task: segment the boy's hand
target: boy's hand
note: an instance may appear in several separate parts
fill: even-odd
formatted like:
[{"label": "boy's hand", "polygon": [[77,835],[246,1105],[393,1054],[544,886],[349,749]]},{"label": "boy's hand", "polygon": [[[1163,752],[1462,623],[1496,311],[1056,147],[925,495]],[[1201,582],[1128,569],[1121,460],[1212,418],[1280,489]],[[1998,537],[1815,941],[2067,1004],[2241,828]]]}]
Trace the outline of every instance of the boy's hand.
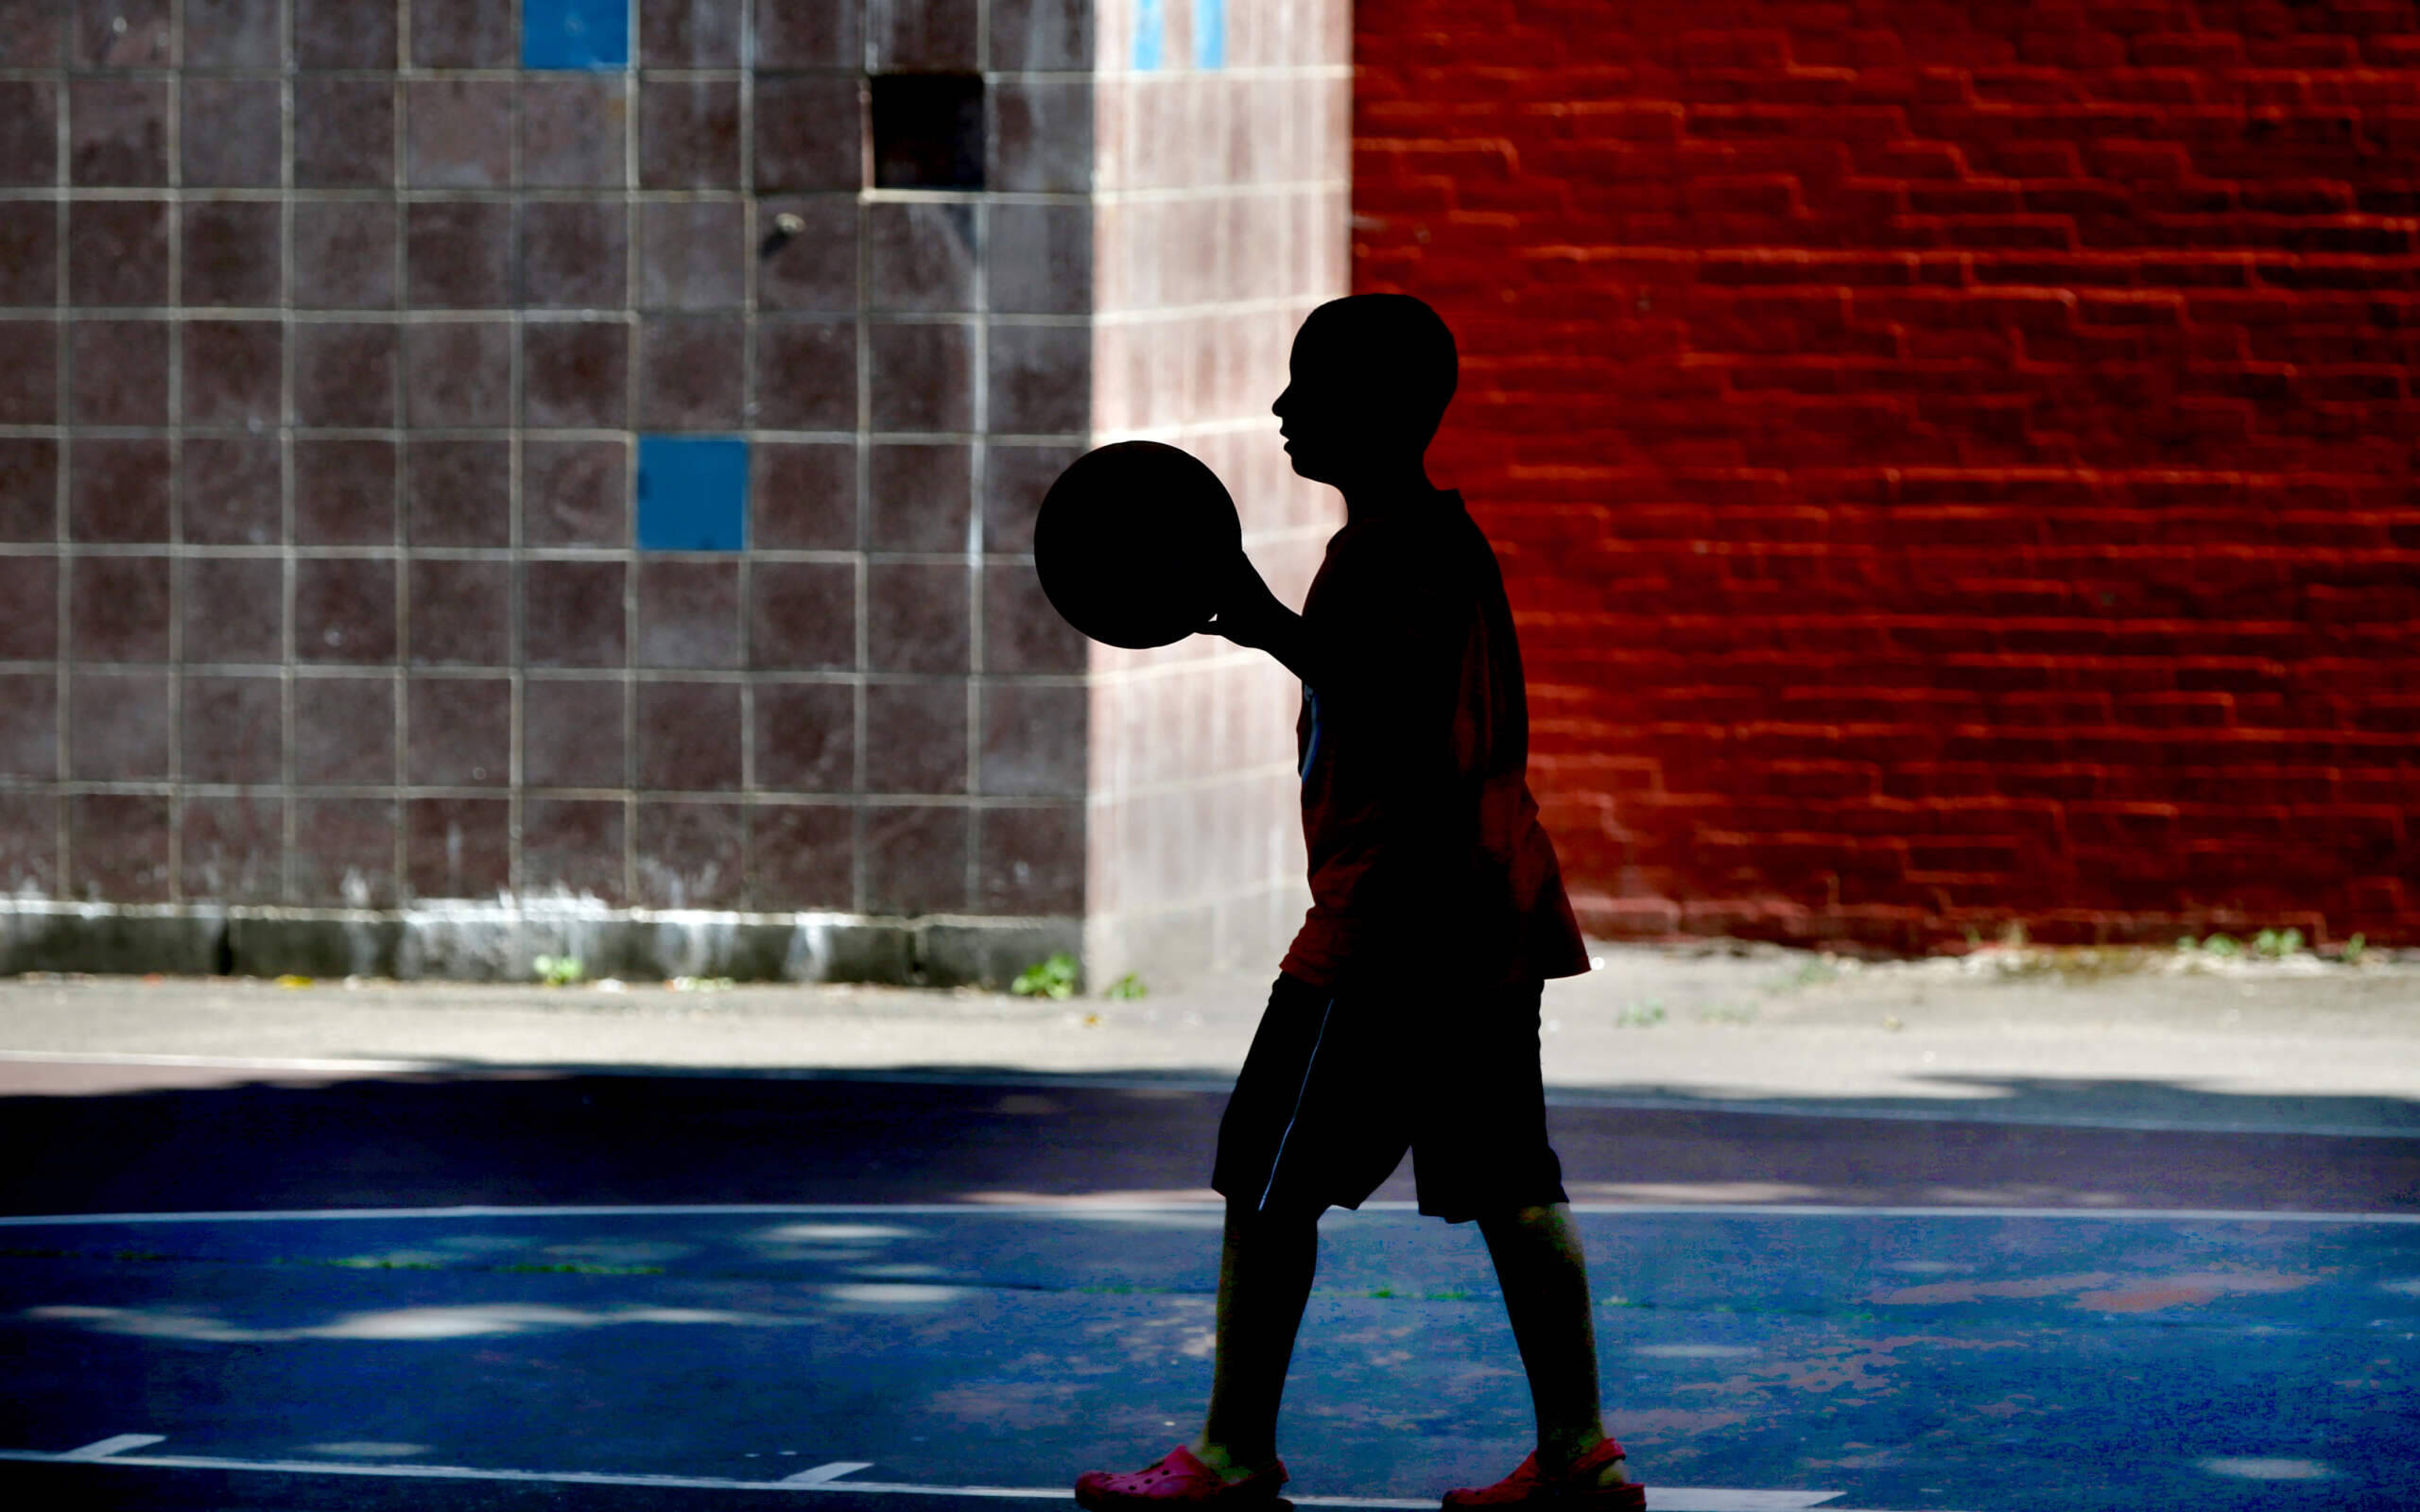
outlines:
[{"label": "boy's hand", "polygon": [[1278,599],[1248,558],[1239,550],[1227,565],[1219,581],[1219,608],[1215,619],[1202,629],[1223,636],[1237,644],[1268,652],[1308,687],[1323,686],[1323,667],[1316,665],[1303,618]]},{"label": "boy's hand", "polygon": [[1274,645],[1295,615],[1272,593],[1247,556],[1238,551],[1219,579],[1219,610],[1205,629],[1247,647],[1265,649]]}]

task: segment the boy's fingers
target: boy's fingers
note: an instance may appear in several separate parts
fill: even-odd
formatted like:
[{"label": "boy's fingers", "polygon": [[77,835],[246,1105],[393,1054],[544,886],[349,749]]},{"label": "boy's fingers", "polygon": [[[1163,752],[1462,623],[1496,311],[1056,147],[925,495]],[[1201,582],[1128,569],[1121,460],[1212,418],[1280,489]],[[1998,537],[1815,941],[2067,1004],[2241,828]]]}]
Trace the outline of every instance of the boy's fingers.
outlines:
[{"label": "boy's fingers", "polygon": [[1202,628],[1204,632],[1217,634],[1237,644],[1252,648],[1258,648],[1260,643],[1248,627],[1250,622],[1230,610],[1222,610]]},{"label": "boy's fingers", "polygon": [[1239,565],[1225,581],[1221,597],[1221,611],[1238,610],[1255,618],[1261,617],[1278,600],[1263,577],[1248,559],[1238,558]]}]

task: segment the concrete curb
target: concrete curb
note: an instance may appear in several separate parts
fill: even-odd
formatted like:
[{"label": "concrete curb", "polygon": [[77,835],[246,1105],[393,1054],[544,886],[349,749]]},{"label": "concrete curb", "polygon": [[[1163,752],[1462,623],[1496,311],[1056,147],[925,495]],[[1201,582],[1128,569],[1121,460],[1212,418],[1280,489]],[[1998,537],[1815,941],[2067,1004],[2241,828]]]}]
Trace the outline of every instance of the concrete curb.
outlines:
[{"label": "concrete curb", "polygon": [[1082,920],[1075,919],[887,918],[851,915],[628,910],[568,898],[561,901],[430,903],[394,911],[193,905],[78,904],[35,900],[0,900],[0,975],[35,971],[137,974],[348,977],[527,983],[540,956],[576,956],[587,976],[649,980],[696,975],[752,982],[849,982],[927,987],[1004,987],[1026,968],[1057,953],[1083,955]]}]

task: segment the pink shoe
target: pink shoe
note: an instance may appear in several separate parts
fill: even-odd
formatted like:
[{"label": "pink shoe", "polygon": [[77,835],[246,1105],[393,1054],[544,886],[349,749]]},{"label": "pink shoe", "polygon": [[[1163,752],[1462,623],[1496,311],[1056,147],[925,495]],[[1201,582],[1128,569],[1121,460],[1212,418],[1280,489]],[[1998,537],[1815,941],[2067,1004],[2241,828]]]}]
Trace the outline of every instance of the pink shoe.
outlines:
[{"label": "pink shoe", "polygon": [[1228,1484],[1182,1444],[1154,1465],[1132,1474],[1091,1470],[1080,1476],[1075,1486],[1075,1501],[1089,1512],[1151,1512],[1169,1507],[1273,1509],[1277,1512],[1293,1512],[1293,1503],[1275,1494],[1288,1477],[1282,1462],[1243,1481]]},{"label": "pink shoe", "polygon": [[1446,1492],[1442,1503],[1447,1512],[1461,1512],[1465,1509],[1508,1509],[1558,1505],[1592,1512],[1644,1512],[1646,1487],[1634,1482],[1600,1488],[1594,1485],[1596,1477],[1609,1462],[1626,1457],[1620,1445],[1610,1437],[1582,1456],[1563,1475],[1550,1481],[1540,1471],[1534,1451],[1508,1478],[1483,1488],[1458,1488]]}]

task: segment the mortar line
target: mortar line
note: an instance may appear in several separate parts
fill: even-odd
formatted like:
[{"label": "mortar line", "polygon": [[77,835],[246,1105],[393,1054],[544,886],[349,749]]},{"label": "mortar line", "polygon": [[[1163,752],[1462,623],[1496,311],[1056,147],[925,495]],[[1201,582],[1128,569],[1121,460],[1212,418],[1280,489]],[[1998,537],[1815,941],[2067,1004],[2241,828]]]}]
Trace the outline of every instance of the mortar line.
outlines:
[{"label": "mortar line", "polygon": [[280,411],[278,432],[282,621],[280,680],[280,858],[278,897],[286,903],[295,902],[300,806],[294,793],[298,575],[294,455],[297,408],[294,232],[296,171],[294,8],[289,4],[279,7],[281,135],[279,215],[282,331]]},{"label": "mortar line", "polygon": [[621,565],[624,649],[615,676],[621,689],[624,750],[619,868],[623,907],[636,898],[640,717],[638,709],[637,647],[637,504],[643,416],[640,412],[647,323],[641,313],[643,240],[640,217],[642,172],[641,116],[647,74],[639,67],[638,0],[631,0],[626,9],[626,33],[631,43],[619,71],[628,104],[624,116],[624,148],[618,185],[625,245],[623,287],[618,314],[625,345],[625,379],[619,440],[624,455],[621,506],[624,528],[615,555]]},{"label": "mortar line", "polygon": [[[394,662],[389,669],[389,723],[393,742],[389,765],[389,885],[399,903],[406,898],[408,810],[402,795],[408,772],[409,727],[407,671],[410,661],[410,542],[405,511],[411,451],[409,433],[414,419],[408,400],[413,361],[408,287],[399,278],[398,290],[406,311],[395,331],[397,354],[394,419],[400,435],[393,444],[394,466],[389,482],[389,533],[398,554],[392,567]],[[399,0],[393,67],[394,180],[399,196],[413,184],[408,147],[416,105],[410,86],[412,0]],[[404,258],[408,242],[408,224],[399,225],[398,258]],[[405,213],[399,202],[396,218],[404,222]]]},{"label": "mortar line", "polygon": [[[508,585],[506,608],[510,643],[505,655],[508,707],[508,742],[506,785],[506,893],[517,900],[528,886],[523,846],[526,814],[527,675],[526,534],[523,518],[527,502],[524,475],[527,460],[525,425],[527,268],[522,249],[526,219],[522,143],[526,123],[524,74],[515,71],[508,103],[508,179],[523,209],[516,212],[512,274],[516,293],[510,315],[511,347],[508,369],[508,409],[505,426]],[[510,966],[517,966],[527,948],[517,919],[508,948]],[[513,37],[522,36],[521,0],[509,0],[508,12]]]},{"label": "mortar line", "polygon": [[[763,396],[758,370],[760,335],[758,332],[763,198],[755,190],[754,146],[756,102],[752,63],[758,0],[741,0],[739,39],[739,180],[743,190],[742,206],[742,425],[741,528],[736,573],[737,651],[734,662],[744,672],[752,672],[754,662],[747,643],[754,598],[753,571],[760,501],[753,487]],[[756,826],[753,821],[757,788],[755,681],[752,675],[740,679],[740,782],[736,797],[738,875],[737,896],[743,903],[753,903],[757,895]]]},{"label": "mortar line", "polygon": [[[74,452],[71,430],[72,366],[69,317],[74,252],[71,232],[69,81],[63,65],[50,76],[53,91],[55,217],[54,233],[58,253],[54,275],[56,303],[49,315],[54,352],[54,415],[59,424],[53,445],[54,483],[54,539],[59,565],[55,597],[57,656],[54,668],[53,783],[63,783],[70,769],[71,668],[78,652],[73,635],[74,581],[77,560],[72,525]],[[56,865],[55,891],[61,899],[75,896],[75,838],[71,802],[62,786],[54,786],[53,821]],[[74,23],[71,14],[55,17],[62,47],[74,45],[65,28]]]},{"label": "mortar line", "polygon": [[[874,504],[872,488],[871,319],[872,238],[867,204],[873,180],[870,85],[860,83],[856,102],[860,140],[858,191],[853,209],[856,271],[855,308],[856,423],[853,443],[856,489],[854,553],[856,671],[852,693],[852,792],[857,799],[851,811],[852,906],[862,914],[870,909],[868,850],[873,828],[864,798],[871,784],[867,765],[867,675],[871,669],[871,516]],[[870,76],[874,62],[871,26],[861,41],[864,71]]]},{"label": "mortar line", "polygon": [[[167,321],[166,420],[171,429],[167,475],[168,545],[164,560],[168,575],[167,671],[164,678],[167,725],[165,765],[168,785],[166,896],[174,902],[183,899],[182,835],[183,812],[182,745],[184,676],[182,670],[186,576],[182,558],[183,477],[182,430],[184,421],[183,360],[187,334],[182,276],[183,236],[182,154],[183,86],[180,70],[172,68],[165,78],[163,130],[165,157],[166,303],[174,314]],[[172,59],[183,58],[183,0],[173,0],[168,20]]]},{"label": "mortar line", "polygon": [[[991,244],[990,210],[986,197],[977,195],[969,208],[973,263],[974,349],[970,365],[970,410],[974,441],[970,449],[970,483],[963,503],[969,514],[963,545],[969,626],[969,655],[962,714],[966,744],[965,781],[969,796],[981,792],[984,724],[982,711],[987,690],[988,647],[984,633],[985,587],[979,503],[988,456],[990,297],[987,260]],[[962,882],[967,907],[977,908],[986,822],[981,808],[970,809]],[[978,15],[988,19],[990,6],[978,7]]]}]

